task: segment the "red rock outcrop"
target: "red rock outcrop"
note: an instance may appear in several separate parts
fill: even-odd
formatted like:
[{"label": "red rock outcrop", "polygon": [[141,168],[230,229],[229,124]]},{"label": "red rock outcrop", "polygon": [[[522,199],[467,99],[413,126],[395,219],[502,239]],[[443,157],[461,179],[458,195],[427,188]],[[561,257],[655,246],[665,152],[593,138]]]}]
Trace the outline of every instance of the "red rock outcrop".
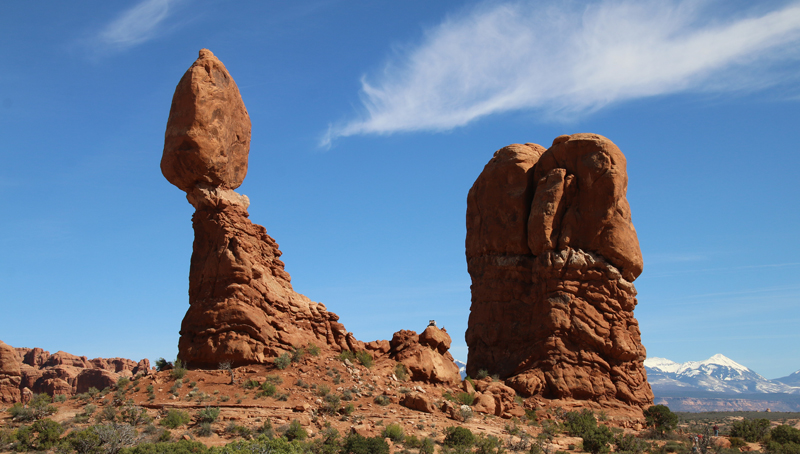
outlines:
[{"label": "red rock outcrop", "polygon": [[169,181],[187,193],[187,198],[196,210],[193,216],[194,240],[189,279],[189,307],[181,326],[178,357],[190,368],[217,368],[221,362],[229,361],[235,366],[267,362],[283,352],[312,343],[334,349],[364,349],[326,307],[294,292],[277,244],[267,233],[264,227],[253,224],[248,218],[249,198],[233,191],[246,176],[250,136],[250,120],[236,84],[224,66],[210,51],[202,49],[199,57],[182,78],[175,91],[165,134],[165,145],[161,163],[162,172]]},{"label": "red rock outcrop", "polygon": [[409,372],[411,380],[429,383],[436,383],[455,384],[460,382],[460,373],[449,350],[451,339],[447,332],[434,326],[429,326],[418,336],[414,331],[402,330],[394,334],[393,339],[389,342],[390,346],[389,357],[404,365]]},{"label": "red rock outcrop", "polygon": [[62,351],[52,354],[40,348],[14,348],[0,341],[0,402],[8,403],[21,401],[23,391],[35,393],[72,395],[83,392],[93,386],[99,389],[113,386],[120,377],[130,377],[140,374],[146,374],[151,371],[149,360],[145,359],[138,362],[123,358],[97,358],[90,360],[86,357],[73,355]]},{"label": "red rock outcrop", "polygon": [[645,352],[633,311],[637,303],[633,280],[641,273],[643,262],[626,195],[627,178],[625,157],[611,141],[594,133],[557,137],[549,150],[535,144],[515,144],[496,151],[468,194],[466,253],[472,283],[472,303],[466,339],[469,349],[467,372],[474,377],[482,368],[505,379],[507,384],[523,395],[538,395],[546,398],[588,400],[621,406],[644,406],[652,403],[653,396],[644,369]]},{"label": "red rock outcrop", "polygon": [[20,401],[21,396],[20,392],[21,376],[20,362],[17,354],[14,348],[0,341],[0,403],[11,403]]}]

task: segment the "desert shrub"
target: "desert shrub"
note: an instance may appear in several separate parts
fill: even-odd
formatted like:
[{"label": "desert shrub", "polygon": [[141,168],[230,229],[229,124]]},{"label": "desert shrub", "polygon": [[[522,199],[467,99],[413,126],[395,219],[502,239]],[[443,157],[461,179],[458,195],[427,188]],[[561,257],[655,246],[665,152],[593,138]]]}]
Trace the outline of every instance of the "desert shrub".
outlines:
[{"label": "desert shrub", "polygon": [[34,450],[39,451],[48,450],[55,446],[60,440],[60,436],[64,429],[60,424],[49,419],[38,419],[29,426],[20,428],[17,432],[16,437],[18,441],[16,448],[19,451],[29,451]]},{"label": "desert shrub", "polygon": [[343,362],[348,361],[353,362],[356,360],[356,356],[354,352],[349,350],[344,350],[338,355],[338,359]]},{"label": "desert shrub", "polygon": [[212,423],[216,421],[220,414],[220,407],[206,407],[206,408],[198,412],[197,417],[198,422],[203,423]]},{"label": "desert shrub", "polygon": [[647,426],[651,427],[663,437],[666,432],[670,432],[677,426],[678,420],[677,415],[670,410],[667,406],[658,404],[660,405],[654,405],[644,410],[644,414]]},{"label": "desert shrub", "polygon": [[614,442],[616,446],[616,452],[622,452],[635,454],[639,454],[648,451],[650,447],[647,442],[631,434],[620,434],[615,437]]},{"label": "desert shrub", "polygon": [[173,367],[170,371],[170,376],[175,379],[180,379],[184,378],[188,371],[184,366],[180,359],[176,359],[173,365]]},{"label": "desert shrub", "polygon": [[267,438],[273,439],[275,434],[271,423],[268,419],[258,428],[256,430],[257,433]]},{"label": "desert shrub", "polygon": [[53,398],[54,402],[64,403],[67,399],[67,396],[63,394],[55,394]]},{"label": "desert shrub", "polygon": [[191,418],[188,412],[173,409],[168,411],[167,415],[162,419],[160,423],[161,425],[171,429],[175,429],[190,422]]},{"label": "desert shrub", "polygon": [[765,451],[770,454],[800,454],[800,444],[788,443],[782,444],[771,440],[766,443],[765,447]]},{"label": "desert shrub", "polygon": [[301,347],[300,348],[296,347],[292,347],[291,358],[291,362],[296,363],[301,362],[304,357],[306,353],[305,349]]},{"label": "desert shrub", "polygon": [[344,441],[343,448],[343,452],[349,454],[389,454],[389,447],[384,439],[376,437],[364,437],[356,433],[354,433],[347,436]]},{"label": "desert shrub", "polygon": [[448,447],[470,447],[474,445],[475,441],[475,436],[469,429],[464,427],[453,426],[445,429],[445,436],[443,444]]},{"label": "desert shrub", "polygon": [[379,395],[374,398],[374,402],[379,405],[382,406],[387,406],[391,403],[391,399],[387,396],[383,395]]},{"label": "desert shrub", "polygon": [[323,405],[321,409],[322,412],[330,414],[335,414],[339,411],[340,407],[341,400],[339,396],[335,394],[325,394]]},{"label": "desert shrub", "polygon": [[199,436],[203,437],[207,437],[211,435],[212,435],[213,432],[211,423],[207,422],[201,422],[198,427],[196,432]]},{"label": "desert shrub", "polygon": [[330,393],[330,387],[324,384],[321,384],[317,386],[316,390],[316,394],[321,397],[324,397]]},{"label": "desert shrub", "polygon": [[597,422],[593,413],[589,409],[584,409],[580,412],[574,411],[567,412],[564,416],[564,426],[570,436],[581,437],[586,433],[597,426]]},{"label": "desert shrub", "polygon": [[301,425],[298,420],[293,420],[286,429],[282,435],[289,441],[296,440],[305,440],[308,436],[307,432]]},{"label": "desert shrub", "polygon": [[96,432],[91,427],[81,430],[73,430],[65,439],[66,443],[78,454],[93,454],[99,452],[99,448],[102,442]]},{"label": "desert shrub", "polygon": [[130,382],[130,380],[126,377],[121,377],[117,380],[116,385],[115,385],[117,389],[122,389],[126,387]]},{"label": "desert shrub", "polygon": [[274,395],[275,395],[277,389],[275,385],[274,384],[267,381],[265,381],[261,386],[261,391],[256,396],[270,397]]},{"label": "desert shrub", "polygon": [[55,414],[58,410],[57,406],[51,405],[52,401],[51,397],[48,395],[43,393],[41,394],[35,394],[32,399],[27,408],[24,408],[22,404],[16,403],[7,410],[11,415],[13,420],[22,421],[33,421],[38,420],[50,415]]},{"label": "desert shrub", "polygon": [[373,364],[373,359],[371,355],[367,352],[365,351],[361,351],[356,353],[356,359],[364,366],[368,368],[371,368]]},{"label": "desert shrub", "polygon": [[145,409],[139,406],[133,405],[127,405],[122,409],[120,417],[122,421],[131,425],[135,427],[139,425],[146,424],[152,421],[152,418],[149,417]]},{"label": "desert shrub", "polygon": [[476,375],[476,379],[481,380],[489,376],[489,374],[488,370],[484,369],[480,369]]},{"label": "desert shrub", "polygon": [[136,442],[136,430],[131,426],[127,424],[110,424],[108,425],[96,425],[91,428],[96,433],[100,440],[103,452],[107,454],[118,454],[124,447],[131,446]]},{"label": "desert shrub", "polygon": [[421,445],[419,448],[419,454],[434,454],[435,450],[435,444],[431,438],[426,437],[422,440]]},{"label": "desert shrub", "polygon": [[257,380],[253,379],[249,379],[244,382],[242,386],[246,389],[255,389],[260,387],[261,385]]},{"label": "desert shrub", "polygon": [[[207,454],[210,450],[205,445],[200,442],[182,439],[176,442],[169,442],[147,443],[140,444],[134,447],[123,449],[119,454]],[[222,450],[227,450],[227,447]]]},{"label": "desert shrub", "polygon": [[663,452],[670,453],[682,453],[686,451],[686,447],[681,443],[671,440],[662,447]]},{"label": "desert shrub", "polygon": [[609,449],[608,445],[614,442],[614,435],[608,427],[604,425],[599,425],[589,429],[582,435],[583,443],[583,450],[594,454],[603,453],[608,453]]},{"label": "desert shrub", "polygon": [[395,442],[402,442],[404,438],[404,432],[402,426],[396,423],[392,423],[385,427],[384,428],[381,435],[384,438],[388,438]]},{"label": "desert shrub", "polygon": [[399,381],[403,381],[407,380],[408,376],[408,373],[406,367],[401,363],[397,363],[394,369],[394,373],[396,377]]},{"label": "desert shrub", "polygon": [[248,439],[252,437],[252,430],[245,426],[239,425],[234,422],[230,422],[225,429],[225,433],[235,437],[239,437],[243,438]]},{"label": "desert shrub", "polygon": [[97,422],[108,422],[112,423],[117,421],[117,412],[116,408],[110,405],[106,405],[100,412],[96,417]]},{"label": "desert shrub", "polygon": [[742,447],[747,445],[747,442],[743,439],[739,437],[730,437],[729,440],[731,444],[731,448],[736,449],[738,449]]},{"label": "desert shrub", "polygon": [[291,364],[292,360],[288,353],[282,353],[280,356],[276,357],[273,361],[275,365],[279,370],[283,370],[287,368]]},{"label": "desert shrub", "polygon": [[473,394],[468,393],[464,392],[460,392],[460,393],[456,395],[456,402],[461,403],[459,404],[471,406],[474,402],[475,398],[475,395]]},{"label": "desert shrub", "polygon": [[340,413],[345,414],[343,415],[348,416],[350,415],[355,411],[355,407],[352,403],[348,403],[348,404],[340,409]]},{"label": "desert shrub", "polygon": [[525,409],[525,418],[529,421],[536,421],[537,419],[537,413],[535,409]]},{"label": "desert shrub", "polygon": [[321,351],[320,347],[315,344],[311,343],[309,343],[306,348],[306,352],[312,356],[316,357],[320,355]]},{"label": "desert shrub", "polygon": [[288,393],[276,393],[274,397],[276,400],[281,401],[288,401],[289,395]]},{"label": "desert shrub", "polygon": [[505,451],[502,450],[503,442],[498,438],[494,436],[490,435],[483,434],[479,434],[476,438],[475,443],[476,450],[475,451],[476,454],[499,454]]},{"label": "desert shrub", "polygon": [[277,375],[268,375],[265,380],[267,382],[275,385],[279,385],[283,383],[283,379],[281,376]]},{"label": "desert shrub", "polygon": [[734,421],[731,426],[730,432],[730,436],[742,438],[748,442],[758,442],[763,440],[769,431],[770,427],[770,422],[766,419],[760,419],[748,420],[746,419],[741,421]]},{"label": "desert shrub", "polygon": [[781,444],[792,443],[800,445],[800,429],[798,429],[788,425],[780,425],[773,428],[770,432],[770,440]]},{"label": "desert shrub", "polygon": [[162,357],[159,357],[155,362],[155,366],[157,370],[159,372],[167,369],[171,364]]}]

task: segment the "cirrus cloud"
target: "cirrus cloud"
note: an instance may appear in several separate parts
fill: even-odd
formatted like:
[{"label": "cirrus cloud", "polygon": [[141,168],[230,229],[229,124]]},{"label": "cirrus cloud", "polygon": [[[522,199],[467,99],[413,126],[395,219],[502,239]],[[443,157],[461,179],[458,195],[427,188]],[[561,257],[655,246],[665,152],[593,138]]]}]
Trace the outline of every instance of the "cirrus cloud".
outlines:
[{"label": "cirrus cloud", "polygon": [[483,4],[446,20],[425,32],[420,42],[394,54],[377,74],[361,77],[362,116],[330,126],[320,145],[328,146],[338,137],[365,134],[386,134],[410,131],[447,131],[492,114],[525,109],[542,111],[549,117],[563,117],[591,112],[619,101],[691,90],[710,91],[759,88],[773,81],[764,69],[797,57],[800,39],[800,2],[786,3],[779,9],[714,15],[715,6],[724,7],[724,2],[683,0],[662,1],[602,0],[588,4],[525,2]]}]

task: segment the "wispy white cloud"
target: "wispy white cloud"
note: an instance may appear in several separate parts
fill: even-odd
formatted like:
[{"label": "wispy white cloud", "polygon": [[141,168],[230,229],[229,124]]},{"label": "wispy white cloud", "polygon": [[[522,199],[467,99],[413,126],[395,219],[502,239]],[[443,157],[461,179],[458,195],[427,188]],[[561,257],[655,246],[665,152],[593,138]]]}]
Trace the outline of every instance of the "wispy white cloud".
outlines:
[{"label": "wispy white cloud", "polygon": [[143,43],[157,36],[165,20],[171,13],[171,8],[177,0],[143,0],[121,14],[106,26],[97,34],[96,38],[103,47],[114,50],[122,50]]},{"label": "wispy white cloud", "polygon": [[538,2],[488,3],[451,17],[425,32],[420,43],[396,52],[378,74],[362,77],[361,100],[364,107],[362,117],[331,125],[321,142],[323,146],[342,136],[424,130],[443,131],[462,126],[487,115],[523,109],[537,110],[552,118],[591,112],[613,103],[631,99],[690,90],[706,91],[755,88],[771,81],[765,71],[773,63],[796,58],[800,52],[800,2],[785,3],[780,9],[736,14],[714,12],[726,8],[726,2],[695,0],[600,0],[587,5],[574,2]]}]

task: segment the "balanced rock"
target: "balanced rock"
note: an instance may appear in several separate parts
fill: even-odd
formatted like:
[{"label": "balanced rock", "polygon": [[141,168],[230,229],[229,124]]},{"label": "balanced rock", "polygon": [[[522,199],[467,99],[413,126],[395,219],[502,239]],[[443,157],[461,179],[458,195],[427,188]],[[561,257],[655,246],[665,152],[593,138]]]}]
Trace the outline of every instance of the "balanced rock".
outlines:
[{"label": "balanced rock", "polygon": [[452,356],[448,351],[451,339],[447,332],[435,326],[429,326],[419,335],[410,330],[403,330],[396,332],[390,342],[389,358],[404,365],[409,372],[411,380],[433,383],[455,384],[460,382],[460,374]]},{"label": "balanced rock", "polygon": [[161,163],[162,172],[169,181],[187,193],[187,198],[196,210],[193,216],[194,239],[189,278],[189,307],[181,326],[178,357],[190,368],[217,368],[220,363],[229,362],[235,367],[247,364],[266,363],[276,356],[311,343],[336,350],[360,350],[364,348],[338,321],[338,316],[293,290],[277,244],[267,233],[264,227],[253,224],[248,218],[249,198],[232,191],[241,184],[246,174],[250,135],[250,121],[237,87],[222,63],[208,50],[202,49],[198,59],[185,74],[176,88],[165,135],[165,145]]},{"label": "balanced rock", "polygon": [[642,257],[626,197],[627,179],[625,155],[609,140],[593,133],[557,137],[549,150],[535,144],[515,144],[498,150],[475,182],[468,195],[466,253],[472,284],[472,303],[466,338],[469,349],[467,373],[474,377],[481,369],[500,376],[519,393],[554,399],[589,400],[624,406],[644,406],[652,403],[653,396],[644,369],[645,352],[633,310],[637,303],[633,281],[642,271]]},{"label": "balanced rock", "polygon": [[241,185],[247,173],[251,125],[250,119],[236,84],[223,64],[208,49],[201,49],[198,58],[180,80],[173,98],[165,136],[165,144],[161,165],[162,172],[168,181],[188,193],[198,184],[227,189],[235,189]]}]

